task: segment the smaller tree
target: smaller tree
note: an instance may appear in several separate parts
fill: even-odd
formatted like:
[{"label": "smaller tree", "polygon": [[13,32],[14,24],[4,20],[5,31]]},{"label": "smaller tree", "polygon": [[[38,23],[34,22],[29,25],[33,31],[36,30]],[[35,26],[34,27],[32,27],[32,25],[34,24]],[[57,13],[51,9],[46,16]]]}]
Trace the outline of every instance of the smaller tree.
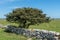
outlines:
[{"label": "smaller tree", "polygon": [[50,18],[45,16],[47,15],[42,13],[44,12],[43,11],[35,8],[18,8],[14,10],[13,11],[6,15],[6,20],[12,22],[18,23],[19,25],[19,27],[23,28],[27,28],[31,25],[38,24],[46,22],[49,22],[50,20]]}]

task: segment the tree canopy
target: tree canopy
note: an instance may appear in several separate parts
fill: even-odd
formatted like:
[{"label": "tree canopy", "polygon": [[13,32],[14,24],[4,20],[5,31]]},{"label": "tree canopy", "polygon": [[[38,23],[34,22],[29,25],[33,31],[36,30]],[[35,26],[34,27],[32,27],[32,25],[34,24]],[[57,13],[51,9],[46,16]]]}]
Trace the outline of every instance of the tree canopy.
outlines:
[{"label": "tree canopy", "polygon": [[17,8],[13,10],[13,11],[6,15],[6,20],[10,22],[13,22],[21,24],[18,26],[22,28],[27,28],[31,25],[38,24],[46,22],[49,22],[50,20],[50,18],[45,15],[47,14],[43,14],[43,11],[35,8]]}]

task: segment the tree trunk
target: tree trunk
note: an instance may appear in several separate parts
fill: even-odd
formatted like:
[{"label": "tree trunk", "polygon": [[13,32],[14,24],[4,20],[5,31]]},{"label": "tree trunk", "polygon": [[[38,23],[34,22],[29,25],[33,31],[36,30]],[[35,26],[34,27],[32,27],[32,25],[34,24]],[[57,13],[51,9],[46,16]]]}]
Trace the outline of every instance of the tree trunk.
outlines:
[{"label": "tree trunk", "polygon": [[32,24],[31,23],[27,23],[27,21],[25,20],[22,22],[21,23],[19,26],[21,28],[30,28],[28,27]]},{"label": "tree trunk", "polygon": [[23,20],[24,21],[20,23],[19,27],[21,28],[25,28],[26,27],[25,23],[27,22]]}]

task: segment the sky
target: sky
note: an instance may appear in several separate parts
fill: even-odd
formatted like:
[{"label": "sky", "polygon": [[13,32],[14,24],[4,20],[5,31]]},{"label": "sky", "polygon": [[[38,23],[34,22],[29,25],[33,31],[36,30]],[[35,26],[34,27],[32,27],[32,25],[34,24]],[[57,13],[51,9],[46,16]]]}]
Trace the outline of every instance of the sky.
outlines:
[{"label": "sky", "polygon": [[29,7],[40,9],[44,12],[42,13],[48,14],[46,15],[52,18],[60,18],[60,0],[0,0],[0,18],[4,18],[6,17],[4,15],[8,14],[10,12],[14,9],[18,8]]}]

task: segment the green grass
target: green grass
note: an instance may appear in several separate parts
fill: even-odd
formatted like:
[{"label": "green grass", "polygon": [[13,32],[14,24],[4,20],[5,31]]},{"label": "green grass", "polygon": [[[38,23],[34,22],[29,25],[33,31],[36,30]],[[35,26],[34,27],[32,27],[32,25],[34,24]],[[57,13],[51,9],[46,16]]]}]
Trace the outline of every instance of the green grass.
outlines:
[{"label": "green grass", "polygon": [[[35,29],[42,29],[55,31],[60,32],[60,19],[57,19],[53,20],[49,23],[44,23],[37,25],[32,25],[28,28]],[[17,25],[18,24],[8,22],[5,20],[0,20],[0,24],[6,25],[9,24]]]},{"label": "green grass", "polygon": [[[28,28],[35,29],[42,29],[54,31],[60,32],[60,18],[59,20],[55,19],[57,20],[53,20],[49,23],[44,23],[37,25],[32,25]],[[5,30],[0,28],[0,40],[27,40],[27,38],[23,36],[14,34],[15,33],[7,33],[3,31]],[[5,20],[0,20],[0,24],[6,25],[9,24],[17,25],[18,24],[12,23],[10,23]]]},{"label": "green grass", "polygon": [[33,29],[35,28],[36,29],[42,29],[54,31],[60,32],[60,20],[53,20],[49,23],[43,23],[39,25],[33,25],[29,27]]},{"label": "green grass", "polygon": [[[27,40],[27,38],[21,35],[17,35],[13,33],[7,33],[3,31],[5,30],[0,28],[0,40]],[[10,23],[5,20],[0,20],[0,24],[4,25],[11,24],[16,25],[18,24],[12,23]]]},{"label": "green grass", "polygon": [[3,26],[8,25],[10,25],[8,24],[17,26],[19,25],[15,23],[11,23],[5,20],[1,19],[0,20],[0,24],[5,25]]},{"label": "green grass", "polygon": [[0,19],[0,24],[1,24],[5,25],[9,23],[10,22],[5,21],[7,20]]},{"label": "green grass", "polygon": [[0,40],[27,40],[27,38],[23,36],[14,34],[15,33],[8,33],[4,32],[4,29],[0,29]]},{"label": "green grass", "polygon": [[[57,19],[53,20],[49,23],[44,23],[37,25],[32,25],[28,28],[35,29],[42,29],[54,31],[60,32],[60,19]],[[8,22],[5,20],[0,20],[0,24],[6,25],[9,24],[17,25],[18,24]]]}]

